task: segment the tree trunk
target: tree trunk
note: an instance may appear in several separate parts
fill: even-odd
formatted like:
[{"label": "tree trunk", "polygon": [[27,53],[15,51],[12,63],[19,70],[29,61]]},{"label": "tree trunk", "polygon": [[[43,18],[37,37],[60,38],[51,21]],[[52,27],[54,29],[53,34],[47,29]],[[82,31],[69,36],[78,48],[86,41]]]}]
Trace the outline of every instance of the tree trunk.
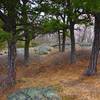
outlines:
[{"label": "tree trunk", "polygon": [[59,47],[59,52],[61,52],[61,40],[60,31],[58,31],[58,35]]},{"label": "tree trunk", "polygon": [[71,51],[70,60],[71,64],[76,62],[76,53],[75,46],[75,42],[74,29],[74,22],[70,22],[70,32],[71,44]]},{"label": "tree trunk", "polygon": [[62,52],[66,51],[65,50],[65,39],[66,41],[65,29],[63,29],[63,33],[62,40]]},{"label": "tree trunk", "polygon": [[8,42],[8,78],[9,84],[14,84],[15,82],[16,76],[15,65],[16,51],[16,43],[15,42],[11,40],[11,41]]},{"label": "tree trunk", "polygon": [[25,44],[24,53],[24,61],[25,65],[28,65],[29,61],[29,49],[30,39],[27,39],[30,37],[27,36],[25,40]]},{"label": "tree trunk", "polygon": [[28,21],[27,9],[27,5],[28,1],[26,0],[22,0],[23,4],[22,14],[24,27],[25,41],[24,54],[24,64],[27,65],[28,65],[29,61],[29,50],[30,36],[29,35],[27,23]]},{"label": "tree trunk", "polygon": [[16,33],[16,18],[17,16],[16,11],[16,7],[17,3],[16,0],[14,0],[14,3],[11,3],[9,0],[10,5],[11,4],[8,8],[8,20],[9,18],[8,23],[8,28],[7,26],[9,33],[10,31],[11,36],[10,34],[10,39],[8,41],[8,76],[9,84],[11,85],[15,83],[16,77],[16,73],[15,69],[16,71],[15,66],[16,52],[16,40],[17,42]]},{"label": "tree trunk", "polygon": [[13,3],[9,0],[4,4],[8,3],[7,7],[5,4],[4,7],[5,9],[6,7],[7,13],[6,15],[1,12],[0,13],[1,15],[0,16],[3,18],[1,18],[4,22],[4,26],[5,24],[4,29],[5,31],[10,33],[10,35],[8,41],[8,65],[7,70],[8,68],[7,73],[7,79],[5,81],[7,85],[10,84],[11,85],[15,83],[16,76],[15,65],[16,51],[16,16],[17,18],[16,10],[17,2],[19,1],[14,0]]},{"label": "tree trunk", "polygon": [[85,75],[89,75],[87,76],[94,75],[97,71],[97,66],[96,68],[97,64],[97,61],[100,47],[100,14],[96,14],[95,17],[95,30],[94,28],[95,33],[94,42],[93,41],[92,52],[90,58],[90,62],[87,70],[85,71]]}]

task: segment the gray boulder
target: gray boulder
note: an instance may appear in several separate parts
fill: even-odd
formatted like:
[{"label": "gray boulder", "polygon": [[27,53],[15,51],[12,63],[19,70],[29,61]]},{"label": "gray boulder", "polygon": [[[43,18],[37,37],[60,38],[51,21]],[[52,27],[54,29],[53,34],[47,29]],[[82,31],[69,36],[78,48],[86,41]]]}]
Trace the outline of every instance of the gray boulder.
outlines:
[{"label": "gray boulder", "polygon": [[53,48],[47,45],[40,45],[42,46],[35,47],[34,50],[36,54],[42,55],[47,54],[51,51],[52,51]]}]

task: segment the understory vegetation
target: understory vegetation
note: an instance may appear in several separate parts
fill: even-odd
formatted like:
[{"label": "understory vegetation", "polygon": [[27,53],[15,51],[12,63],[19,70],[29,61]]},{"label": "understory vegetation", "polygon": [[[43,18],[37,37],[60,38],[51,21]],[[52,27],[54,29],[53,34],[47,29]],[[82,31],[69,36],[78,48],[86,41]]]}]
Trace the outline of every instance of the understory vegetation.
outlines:
[{"label": "understory vegetation", "polygon": [[[51,87],[57,91],[58,95],[53,96],[52,92],[52,97],[46,96],[49,94],[41,94],[39,89],[40,96],[35,95],[32,97],[25,92],[23,98],[30,98],[33,100],[33,98],[39,98],[45,99],[49,98],[51,100],[59,99],[66,100],[100,100],[99,91],[100,87],[99,84],[100,80],[99,79],[100,75],[99,74],[99,67],[97,70],[97,66],[99,66],[99,62],[100,58],[99,54],[100,46],[100,0],[42,0],[0,0],[0,91],[6,93],[0,95],[4,95],[0,99],[6,100],[9,94],[21,88],[37,87]],[[45,89],[43,88],[43,92]],[[35,99],[40,100],[42,99]]]}]

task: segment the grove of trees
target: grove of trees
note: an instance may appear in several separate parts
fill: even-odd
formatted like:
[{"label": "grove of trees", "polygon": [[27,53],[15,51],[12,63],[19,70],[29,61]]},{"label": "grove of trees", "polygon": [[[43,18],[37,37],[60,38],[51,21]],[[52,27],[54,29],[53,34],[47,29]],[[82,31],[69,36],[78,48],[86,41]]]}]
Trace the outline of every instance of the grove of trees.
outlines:
[{"label": "grove of trees", "polygon": [[83,24],[90,25],[91,23],[91,17],[95,17],[94,29],[94,33],[95,35],[90,58],[89,65],[86,71],[85,70],[85,75],[94,75],[97,71],[97,66],[96,68],[98,55],[99,54],[100,44],[100,1],[98,0],[12,0],[0,0],[0,42],[2,42],[6,41],[8,46],[8,65],[7,69],[8,71],[6,80],[7,84],[14,84],[16,80],[16,67],[15,65],[17,52],[16,51],[16,43],[19,41],[24,41],[25,45],[24,46],[24,62],[26,66],[29,62],[29,47],[30,41],[36,37],[40,34],[45,34],[52,33],[50,34],[56,33],[58,34],[59,44],[59,51],[64,53],[65,49],[65,41],[67,36],[70,37],[71,43],[71,47],[70,62],[71,64],[76,62],[77,61],[75,45],[75,41],[74,28],[75,24]]}]

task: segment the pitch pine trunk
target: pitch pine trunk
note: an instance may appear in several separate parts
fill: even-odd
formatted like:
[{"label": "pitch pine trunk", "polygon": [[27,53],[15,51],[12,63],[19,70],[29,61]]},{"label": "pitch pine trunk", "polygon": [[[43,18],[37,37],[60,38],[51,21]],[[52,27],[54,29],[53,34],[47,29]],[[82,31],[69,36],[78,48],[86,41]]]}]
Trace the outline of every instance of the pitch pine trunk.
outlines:
[{"label": "pitch pine trunk", "polygon": [[15,65],[16,51],[16,43],[13,41],[9,41],[8,44],[8,76],[9,84],[14,84],[15,82],[16,76]]},{"label": "pitch pine trunk", "polygon": [[26,25],[24,25],[24,29],[25,37],[25,41],[24,54],[24,64],[27,65],[28,65],[29,59],[29,48],[30,38],[27,25],[28,19],[27,10],[27,2],[29,1],[25,0],[22,0],[23,4],[22,16],[23,18],[23,24],[26,24]]},{"label": "pitch pine trunk", "polygon": [[94,75],[97,71],[97,66],[96,68],[97,64],[97,61],[100,47],[100,14],[96,14],[95,17],[95,30],[94,28],[95,35],[93,44],[92,48],[92,52],[90,58],[90,62],[88,68],[85,73],[85,75],[89,75],[87,76]]},{"label": "pitch pine trunk", "polygon": [[8,9],[7,7],[8,13],[8,17],[9,21],[8,19],[8,24],[7,28],[9,33],[10,33],[10,36],[8,40],[8,80],[10,85],[14,84],[16,79],[16,73],[15,66],[16,52],[16,40],[17,42],[16,35],[16,18],[17,14],[16,13],[16,9],[17,1],[15,0],[13,2],[13,4],[10,0],[9,2]]},{"label": "pitch pine trunk", "polygon": [[30,39],[27,39],[30,37],[27,36],[25,40],[27,40],[25,42],[24,55],[24,60],[26,66],[29,62],[29,49]]},{"label": "pitch pine trunk", "polygon": [[66,41],[65,29],[63,29],[63,33],[62,40],[62,52],[66,51],[65,50],[65,39]]},{"label": "pitch pine trunk", "polygon": [[70,60],[71,64],[76,62],[76,53],[75,46],[75,42],[74,29],[74,22],[70,22],[70,32],[71,44],[71,49]]},{"label": "pitch pine trunk", "polygon": [[61,52],[61,40],[60,31],[58,31],[58,36],[59,48],[59,52]]}]

